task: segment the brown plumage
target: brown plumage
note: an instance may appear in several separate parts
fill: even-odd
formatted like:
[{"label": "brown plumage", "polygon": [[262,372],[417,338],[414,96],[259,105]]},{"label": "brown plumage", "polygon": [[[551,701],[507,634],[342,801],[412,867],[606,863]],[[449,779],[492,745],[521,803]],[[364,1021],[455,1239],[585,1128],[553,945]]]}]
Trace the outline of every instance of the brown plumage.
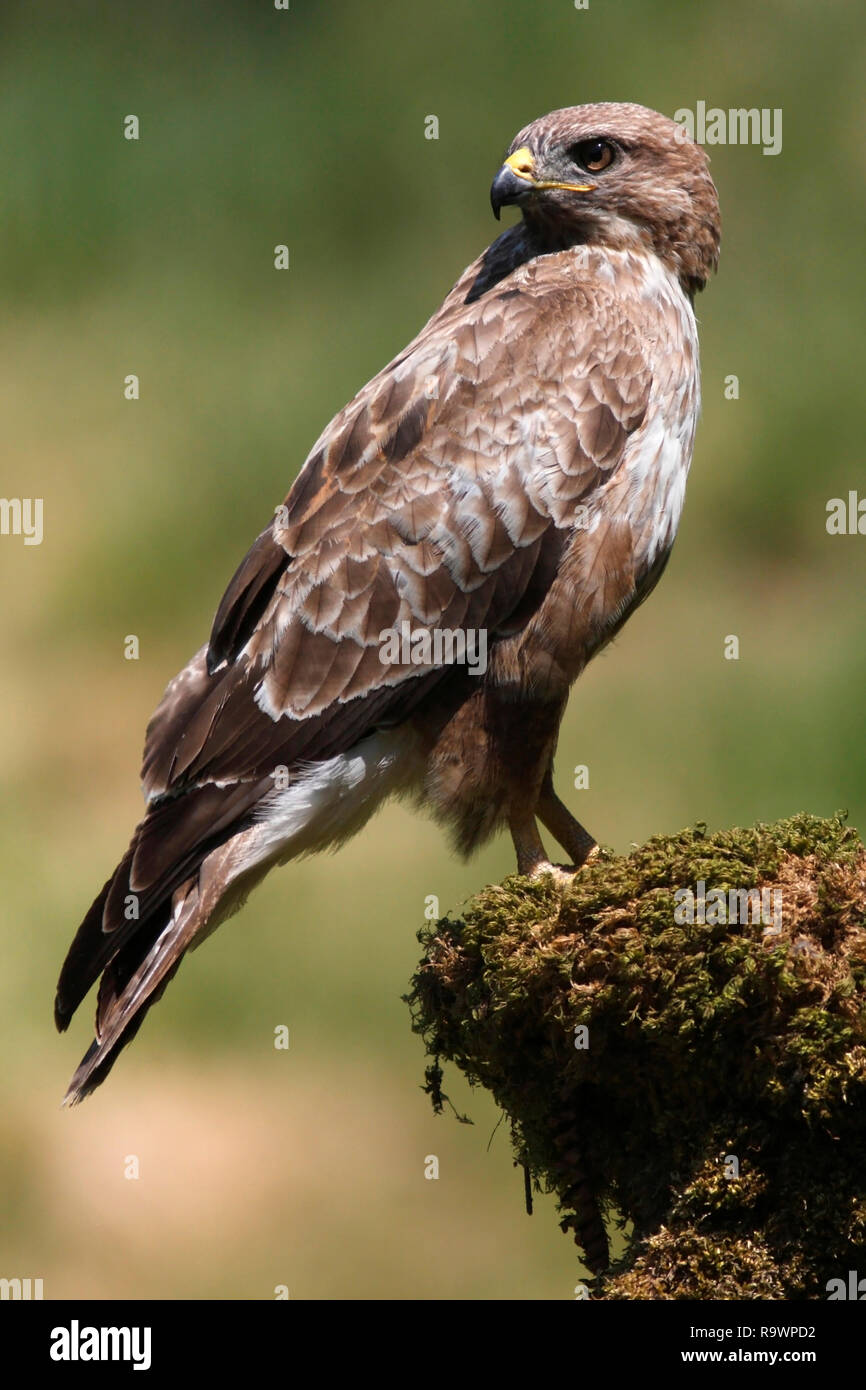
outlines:
[{"label": "brown plumage", "polygon": [[[60,974],[55,1013],[61,1030],[100,975],[95,1041],[72,1080],[67,1099],[78,1100],[100,1083],[191,947],[229,915],[270,866],[344,840],[391,794],[412,794],[451,829],[460,852],[471,852],[500,826],[509,825],[522,873],[548,869],[536,815],[579,866],[595,845],[552,791],[552,759],[569,686],[657,582],[676,534],[699,405],[697,342],[691,299],[718,262],[718,205],[704,154],[672,121],[638,106],[606,104],[557,111],[520,131],[492,188],[493,204],[518,203],[524,216],[472,264],[418,336],[337,415],[316,443],[287,498],[239,567],[218,609],[209,642],[169,685],[148,729],[142,769],[148,809],[123,859],[83,921]],[[383,657],[385,634],[408,630],[413,635],[484,633],[487,671],[475,673],[456,650]]]}]

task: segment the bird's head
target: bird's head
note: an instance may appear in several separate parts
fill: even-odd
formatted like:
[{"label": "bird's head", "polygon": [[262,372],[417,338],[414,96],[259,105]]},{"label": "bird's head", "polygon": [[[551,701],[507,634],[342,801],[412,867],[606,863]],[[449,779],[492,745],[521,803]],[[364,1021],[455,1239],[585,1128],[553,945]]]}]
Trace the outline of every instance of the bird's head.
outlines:
[{"label": "bird's head", "polygon": [[557,110],[529,124],[515,136],[490,191],[495,216],[504,205],[518,204],[530,231],[552,247],[589,241],[617,249],[650,248],[677,275],[689,295],[702,288],[719,261],[720,223],[718,200],[705,153],[679,124],[656,112],[634,104],[604,103]]}]

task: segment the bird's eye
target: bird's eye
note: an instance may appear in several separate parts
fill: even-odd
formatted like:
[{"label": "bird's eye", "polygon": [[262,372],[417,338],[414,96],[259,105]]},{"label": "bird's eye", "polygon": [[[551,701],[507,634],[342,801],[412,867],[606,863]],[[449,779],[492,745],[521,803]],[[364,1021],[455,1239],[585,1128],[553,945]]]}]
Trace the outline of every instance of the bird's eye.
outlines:
[{"label": "bird's eye", "polygon": [[614,160],[614,150],[610,142],[600,139],[591,139],[579,143],[571,148],[569,152],[570,157],[583,168],[588,171],[596,173],[605,170]]}]

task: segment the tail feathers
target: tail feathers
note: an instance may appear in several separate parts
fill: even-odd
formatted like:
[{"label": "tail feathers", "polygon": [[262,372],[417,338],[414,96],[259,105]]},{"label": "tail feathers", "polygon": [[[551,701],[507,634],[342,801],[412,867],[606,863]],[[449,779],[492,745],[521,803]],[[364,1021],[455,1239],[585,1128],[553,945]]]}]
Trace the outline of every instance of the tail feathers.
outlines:
[{"label": "tail feathers", "polygon": [[67,1102],[80,1100],[105,1078],[119,1050],[135,1035],[149,1007],[159,999],[195,935],[201,940],[226,915],[237,896],[234,850],[242,844],[255,805],[262,793],[262,783],[241,783],[224,787],[208,785],[153,804],[134,833],[127,852],[91,906],[74,939],[61,971],[54,1003],[57,1029],[64,1032],[79,1004],[100,976],[95,1041],[68,1088]]},{"label": "tail feathers", "polygon": [[204,924],[200,912],[197,880],[191,880],[174,894],[172,909],[167,919],[153,923],[145,936],[140,930],[114,957],[105,970],[99,988],[96,1022],[96,1037],[72,1078],[63,1104],[75,1104],[85,1098],[106,1078],[122,1048],[135,1037],[149,1008],[159,1000],[176,972],[194,936]]},{"label": "tail feathers", "polygon": [[[196,873],[202,861],[204,850],[170,867],[162,879],[142,891],[133,888],[133,875],[143,833],[149,823],[147,819],[137,827],[127,852],[91,906],[80,926],[66,956],[58,982],[54,1006],[55,1022],[59,1031],[65,1031],[78,1006],[106,968],[130,942],[134,942],[136,958],[140,960],[147,936],[155,924],[164,925],[170,915],[172,896],[180,885]],[[131,916],[127,908],[134,902],[134,911]]]},{"label": "tail feathers", "polygon": [[65,1031],[78,1006],[102,972],[109,960],[140,925],[138,921],[127,922],[121,917],[119,925],[113,930],[105,930],[105,909],[111,890],[118,880],[127,885],[135,844],[134,838],[132,845],[94,901],[81,924],[69,949],[59,977],[54,1006],[55,1023],[58,1031]]}]

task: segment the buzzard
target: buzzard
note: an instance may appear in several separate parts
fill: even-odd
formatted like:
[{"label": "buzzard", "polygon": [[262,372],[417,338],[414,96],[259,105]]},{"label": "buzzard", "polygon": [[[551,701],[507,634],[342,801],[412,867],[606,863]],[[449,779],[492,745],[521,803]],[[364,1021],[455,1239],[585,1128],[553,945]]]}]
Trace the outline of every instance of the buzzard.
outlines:
[{"label": "buzzard", "polygon": [[[718,201],[704,153],[672,120],[637,105],[605,103],[557,110],[520,130],[491,186],[493,211],[516,204],[523,216],[470,265],[421,332],[326,426],[287,496],[241,562],[217,610],[209,640],[169,685],[147,729],[142,776],[147,809],[123,858],[90,908],[70,947],[58,984],[54,1017],[60,1031],[99,978],[95,1040],[72,1078],[66,1100],[78,1101],[100,1084],[190,950],[240,906],[252,887],[275,865],[340,843],[359,829],[388,795],[411,795],[451,830],[457,850],[467,855],[504,825],[511,831],[520,874],[550,871],[538,820],[579,867],[596,846],[553,791],[552,762],[569,687],[659,580],[677,531],[699,408],[698,342],[692,301],[718,263]],[[467,633],[483,639],[484,661],[465,661]]]}]

